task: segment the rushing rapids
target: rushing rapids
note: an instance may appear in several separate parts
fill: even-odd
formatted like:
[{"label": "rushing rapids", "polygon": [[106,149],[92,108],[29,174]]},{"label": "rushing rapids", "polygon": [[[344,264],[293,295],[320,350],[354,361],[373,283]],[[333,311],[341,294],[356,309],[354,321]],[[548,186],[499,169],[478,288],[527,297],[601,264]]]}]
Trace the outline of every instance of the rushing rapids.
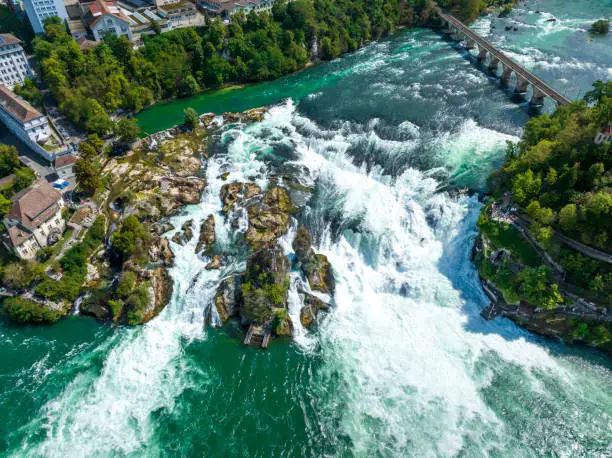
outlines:
[{"label": "rushing rapids", "polygon": [[[609,455],[612,391],[609,360],[593,351],[568,347],[533,335],[502,319],[485,323],[478,314],[487,302],[470,259],[479,205],[477,198],[445,192],[448,184],[478,188],[503,157],[506,140],[515,140],[528,116],[466,59],[432,32],[421,30],[402,34],[314,70],[327,78],[313,85],[313,72],[293,78],[312,89],[299,103],[290,99],[273,107],[261,123],[225,125],[209,146],[211,157],[206,163],[207,186],[199,205],[190,206],[171,222],[177,228],[194,219],[194,238],[184,246],[172,245],[176,257],[171,272],[175,287],[170,305],[156,318],[142,328],[110,328],[76,316],[49,328],[0,327],[1,382],[0,403],[5,421],[0,424],[0,453],[12,456],[148,456],[173,455],[236,456],[435,456],[532,455],[601,456]],[[231,172],[227,180],[250,181],[264,188],[272,174],[290,174],[312,193],[308,200],[294,202],[302,209],[281,241],[287,255],[298,224],[304,224],[313,232],[315,250],[328,256],[336,278],[335,305],[312,332],[297,326],[293,342],[274,342],[266,352],[240,346],[241,329],[232,324],[220,329],[204,326],[220,278],[245,269],[246,254],[236,243],[243,230],[224,223],[219,196],[224,172]],[[200,224],[210,214],[215,215],[216,242],[229,256],[221,271],[203,269],[207,262],[195,254]],[[560,19],[557,33],[532,13],[518,11],[545,41],[558,41],[581,21]],[[582,61],[569,61],[591,79],[604,68],[612,72],[612,62],[592,59],[588,53]],[[289,295],[289,312],[292,317],[299,315],[301,279],[293,272]],[[556,49],[539,58],[536,70],[557,63]],[[476,24],[488,30],[488,18]],[[601,12],[584,19],[586,25]],[[570,84],[589,86],[581,80]]]}]

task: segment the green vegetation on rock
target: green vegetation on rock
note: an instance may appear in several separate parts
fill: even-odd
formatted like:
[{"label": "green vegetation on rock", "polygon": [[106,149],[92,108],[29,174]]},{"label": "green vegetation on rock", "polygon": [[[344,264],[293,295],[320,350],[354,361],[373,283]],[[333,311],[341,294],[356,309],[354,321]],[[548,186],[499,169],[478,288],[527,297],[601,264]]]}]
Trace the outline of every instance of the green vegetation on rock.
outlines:
[{"label": "green vegetation on rock", "polygon": [[51,324],[57,322],[63,316],[62,312],[51,309],[36,302],[20,297],[11,297],[4,299],[2,312],[12,320],[21,324]]},{"label": "green vegetation on rock", "polygon": [[601,19],[603,20],[599,20],[592,24],[590,31],[594,34],[607,34],[609,31],[609,21],[607,20]]}]

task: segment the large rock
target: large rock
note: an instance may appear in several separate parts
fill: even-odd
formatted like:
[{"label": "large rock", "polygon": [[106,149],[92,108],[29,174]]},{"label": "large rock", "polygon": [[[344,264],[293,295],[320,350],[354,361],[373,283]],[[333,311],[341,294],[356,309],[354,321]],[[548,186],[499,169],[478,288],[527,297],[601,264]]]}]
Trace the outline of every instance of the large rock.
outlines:
[{"label": "large rock", "polygon": [[148,306],[142,323],[146,323],[160,313],[170,301],[173,290],[173,284],[172,279],[167,269],[160,267],[156,269],[143,271],[147,273],[142,277],[149,279],[151,282],[151,289],[150,293],[151,301]]},{"label": "large rock", "polygon": [[295,252],[297,260],[302,263],[308,262],[312,257],[314,253],[312,249],[312,236],[308,230],[304,227],[300,226],[297,231],[296,236],[292,244],[292,246]]},{"label": "large rock", "polygon": [[308,280],[311,289],[328,294],[333,294],[335,289],[335,281],[331,267],[326,256],[321,254],[314,254],[309,261],[302,265],[302,269]]},{"label": "large rock", "polygon": [[258,248],[272,242],[284,234],[285,234],[288,228],[292,206],[289,196],[284,188],[272,188],[266,191],[261,201],[253,204],[248,207],[248,213],[249,227],[246,234],[246,239],[252,247]]},{"label": "large rock", "polygon": [[210,270],[219,269],[221,268],[223,264],[222,260],[222,256],[218,254],[216,254],[213,258],[205,267],[206,270]]},{"label": "large rock", "polygon": [[169,267],[173,265],[174,259],[174,254],[170,248],[168,239],[166,237],[154,235],[151,243],[149,246],[149,256],[152,263],[160,263],[164,266]]},{"label": "large rock", "polygon": [[181,228],[181,232],[177,232],[172,238],[172,241],[180,245],[183,245],[190,241],[193,237],[193,220],[188,220],[183,224]]},{"label": "large rock", "polygon": [[301,310],[300,315],[300,320],[303,326],[307,328],[311,326],[314,321],[320,310],[328,308],[326,304],[314,295],[309,294],[305,294],[304,305]]},{"label": "large rock", "polygon": [[215,241],[215,224],[213,215],[209,215],[206,220],[202,222],[200,230],[200,234],[198,243],[196,247],[196,253],[199,253],[203,250],[208,250],[212,245]]},{"label": "large rock", "polygon": [[274,329],[274,333],[278,336],[288,337],[292,336],[293,326],[290,316],[287,313],[283,313],[279,319]]},{"label": "large rock", "polygon": [[225,278],[218,287],[214,299],[215,308],[222,322],[225,323],[229,318],[237,313],[239,308],[240,286],[241,280],[240,276],[235,275]]},{"label": "large rock", "polygon": [[175,199],[176,203],[172,210],[188,204],[195,204],[199,202],[201,197],[202,192],[206,186],[206,182],[204,180],[194,177],[185,178],[169,177],[163,177],[161,184],[162,191],[168,196]]},{"label": "large rock", "polygon": [[220,197],[224,205],[222,210],[226,215],[231,210],[235,203],[243,202],[253,197],[261,192],[261,188],[253,183],[232,182],[222,186],[220,193]]},{"label": "large rock", "polygon": [[279,247],[275,246],[261,249],[251,254],[247,261],[247,269],[242,287],[242,302],[241,315],[244,323],[252,323],[265,324],[270,323],[274,320],[276,313],[287,309],[287,294],[289,286],[289,279],[290,261]]}]

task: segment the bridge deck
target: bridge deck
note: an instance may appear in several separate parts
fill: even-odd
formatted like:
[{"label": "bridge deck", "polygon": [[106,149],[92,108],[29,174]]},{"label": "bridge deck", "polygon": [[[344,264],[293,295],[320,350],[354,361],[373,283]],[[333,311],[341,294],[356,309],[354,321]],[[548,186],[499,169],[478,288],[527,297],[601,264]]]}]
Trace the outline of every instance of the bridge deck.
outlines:
[{"label": "bridge deck", "polygon": [[527,81],[544,94],[554,100],[560,105],[566,105],[571,103],[570,100],[551,87],[542,80],[527,70],[520,64],[510,58],[488,41],[474,32],[453,16],[438,10],[438,13],[441,19],[455,27],[462,33],[479,46],[479,48],[487,50],[490,54],[498,59],[505,66],[510,68],[515,72],[517,76]]}]

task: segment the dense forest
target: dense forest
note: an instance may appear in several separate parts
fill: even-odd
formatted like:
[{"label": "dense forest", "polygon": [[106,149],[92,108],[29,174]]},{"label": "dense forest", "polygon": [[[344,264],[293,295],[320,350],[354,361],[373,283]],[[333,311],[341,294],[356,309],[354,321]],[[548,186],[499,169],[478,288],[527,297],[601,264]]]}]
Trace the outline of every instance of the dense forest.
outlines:
[{"label": "dense forest", "polygon": [[612,82],[597,82],[583,101],[559,108],[551,115],[545,114],[534,118],[527,123],[522,141],[509,147],[503,167],[492,177],[496,191],[511,189],[515,200],[535,222],[535,231],[541,242],[546,243],[551,234],[551,227],[587,244],[612,252],[612,148],[610,142],[594,142],[598,133],[606,128],[612,120]]},{"label": "dense forest", "polygon": [[[358,48],[368,41],[378,39],[395,30],[400,23],[408,26],[423,25],[429,21],[433,7],[432,0],[297,0],[289,3],[281,0],[275,3],[271,14],[264,13],[235,14],[228,25],[217,19],[210,20],[206,27],[177,29],[163,34],[143,37],[144,45],[135,50],[125,37],[107,36],[101,45],[82,52],[57,18],[48,19],[45,33],[34,40],[34,48],[41,75],[64,112],[78,125],[90,133],[105,134],[113,127],[108,114],[120,111],[136,112],[158,100],[192,95],[205,88],[215,88],[227,83],[247,83],[274,79],[305,67],[309,61],[320,59],[328,60]],[[445,0],[440,3],[466,18],[474,17],[483,7],[482,0]]]},{"label": "dense forest", "polygon": [[[564,281],[576,293],[607,306],[612,305],[612,270],[610,266],[571,249],[554,238],[555,232],[612,254],[612,146],[610,142],[597,140],[598,134],[608,129],[612,122],[612,82],[597,81],[585,99],[557,109],[552,115],[544,114],[534,118],[527,123],[522,140],[517,144],[509,144],[504,164],[491,178],[493,198],[480,215],[478,226],[494,249],[501,248],[509,249],[515,259],[525,267],[519,274],[509,266],[496,267],[477,258],[481,276],[494,282],[508,302],[524,299],[547,309],[554,308],[562,301],[555,281]],[[542,260],[522,236],[511,226],[495,221],[490,217],[492,205],[501,205],[508,197],[521,214],[528,219],[530,232],[549,255],[565,272],[565,277],[554,280],[551,268],[542,264]]]}]

